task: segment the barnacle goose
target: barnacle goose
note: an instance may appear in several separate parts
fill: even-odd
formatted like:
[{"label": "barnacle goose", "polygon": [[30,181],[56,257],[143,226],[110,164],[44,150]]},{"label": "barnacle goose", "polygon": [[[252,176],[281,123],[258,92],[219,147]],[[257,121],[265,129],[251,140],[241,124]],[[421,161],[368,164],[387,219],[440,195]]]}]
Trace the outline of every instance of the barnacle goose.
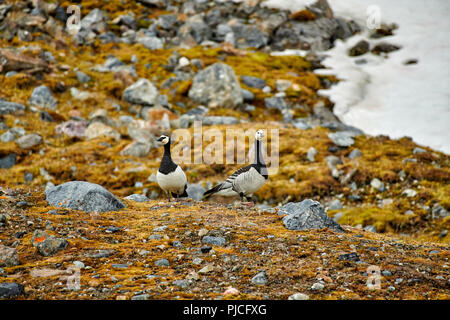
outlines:
[{"label": "barnacle goose", "polygon": [[170,137],[162,135],[157,141],[162,143],[164,146],[164,154],[159,168],[156,177],[157,183],[166,193],[170,203],[170,196],[171,192],[175,198],[184,197],[188,196],[186,191],[187,187],[187,180],[186,176],[184,172],[180,166],[174,163],[171,157],[170,146],[171,142]]},{"label": "barnacle goose", "polygon": [[252,195],[263,186],[268,178],[268,171],[261,154],[261,140],[264,136],[263,130],[258,130],[255,135],[255,159],[253,164],[241,168],[236,171],[224,182],[217,185],[211,189],[205,192],[204,197],[206,199],[215,194],[228,196],[237,193],[243,202],[245,198],[251,198]]}]

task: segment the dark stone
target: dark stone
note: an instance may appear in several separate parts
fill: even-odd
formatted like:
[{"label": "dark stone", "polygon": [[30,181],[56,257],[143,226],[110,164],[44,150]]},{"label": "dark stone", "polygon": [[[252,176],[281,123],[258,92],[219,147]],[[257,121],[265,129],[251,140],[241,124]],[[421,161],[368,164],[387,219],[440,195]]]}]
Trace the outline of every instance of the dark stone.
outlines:
[{"label": "dark stone", "polygon": [[378,44],[370,51],[375,54],[385,53],[389,53],[400,49],[401,47],[399,46],[383,42]]},{"label": "dark stone", "polygon": [[39,253],[44,256],[50,256],[55,254],[60,251],[65,249],[68,245],[68,241],[66,239],[54,237],[55,236],[49,236],[49,237],[42,241],[37,244],[37,248]]},{"label": "dark stone", "polygon": [[15,165],[16,161],[16,156],[15,154],[11,154],[5,157],[1,158],[0,159],[0,169],[8,169]]},{"label": "dark stone", "polygon": [[338,260],[343,261],[353,261],[355,262],[360,260],[358,254],[356,252],[352,252],[354,253],[344,254],[339,256]]},{"label": "dark stone", "polygon": [[288,108],[287,105],[286,101],[283,98],[279,97],[269,97],[271,98],[266,98],[264,99],[265,105],[266,108],[270,109],[274,109],[283,110]]},{"label": "dark stone", "polygon": [[4,282],[6,283],[0,283],[0,298],[10,298],[22,295],[24,294],[24,287],[22,284],[12,283],[8,283]]},{"label": "dark stone", "polygon": [[361,40],[349,50],[349,55],[352,56],[359,56],[364,54],[368,52],[370,47],[369,43],[366,41],[365,40]]},{"label": "dark stone", "polygon": [[204,236],[202,239],[202,243],[214,245],[219,246],[224,246],[226,243],[226,239],[222,237],[208,236]]},{"label": "dark stone", "polygon": [[261,89],[265,87],[266,85],[266,81],[262,79],[256,77],[250,76],[242,76],[240,77],[242,82],[249,87]]},{"label": "dark stone", "polygon": [[41,111],[39,115],[40,120],[48,122],[54,122],[54,120],[52,116],[46,111]]},{"label": "dark stone", "polygon": [[202,253],[207,253],[213,248],[210,246],[202,246],[200,250],[201,250]]}]

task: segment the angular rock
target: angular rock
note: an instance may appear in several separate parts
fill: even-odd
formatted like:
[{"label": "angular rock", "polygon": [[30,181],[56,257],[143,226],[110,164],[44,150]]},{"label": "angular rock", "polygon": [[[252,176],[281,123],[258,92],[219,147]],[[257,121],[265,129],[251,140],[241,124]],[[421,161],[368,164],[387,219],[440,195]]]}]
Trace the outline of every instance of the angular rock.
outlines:
[{"label": "angular rock", "polygon": [[376,178],[373,178],[370,183],[371,187],[382,192],[385,190],[385,187],[383,182]]},{"label": "angular rock", "polygon": [[284,226],[290,230],[301,230],[316,229],[329,228],[341,232],[345,231],[342,227],[327,215],[322,205],[318,202],[310,199],[306,199],[301,202],[291,202],[286,204],[279,208],[278,214],[288,214],[283,219]]},{"label": "angular rock", "polygon": [[97,211],[95,212],[115,211],[125,207],[123,203],[112,194],[100,185],[82,181],[72,181],[53,187],[52,187],[45,191],[47,201],[49,205],[70,208],[76,210],[81,210],[89,212]]},{"label": "angular rock", "polygon": [[186,190],[188,197],[194,200],[199,201],[202,199],[203,195],[206,191],[206,189],[200,184],[189,184]]},{"label": "angular rock", "polygon": [[92,122],[86,129],[84,133],[87,140],[95,139],[96,138],[102,136],[108,136],[113,138],[117,141],[121,140],[120,139],[120,133],[115,130],[112,128],[100,122]]},{"label": "angular rock", "polygon": [[82,121],[70,120],[60,124],[55,127],[55,133],[58,134],[64,134],[72,138],[81,138],[85,137],[85,132],[87,128],[88,124],[88,122],[86,121]]},{"label": "angular rock", "polygon": [[140,194],[133,194],[126,197],[125,198],[125,199],[130,200],[137,202],[146,202],[150,200],[150,199],[145,196],[146,195]]},{"label": "angular rock", "polygon": [[401,47],[397,45],[389,44],[390,43],[381,42],[383,43],[379,43],[370,51],[375,54],[385,53],[389,53],[400,49]]},{"label": "angular rock", "polygon": [[433,219],[437,219],[441,217],[445,218],[446,217],[450,215],[450,212],[448,211],[444,208],[438,203],[437,203],[435,204],[434,204],[431,211],[432,213],[432,217]]},{"label": "angular rock", "polygon": [[5,247],[7,246],[0,245],[0,267],[10,267],[19,265],[20,263],[18,254],[15,248]]},{"label": "angular rock", "polygon": [[286,101],[281,97],[269,97],[271,98],[266,98],[264,99],[265,105],[266,108],[271,109],[285,110],[288,107]]},{"label": "angular rock", "polygon": [[337,146],[342,147],[348,147],[354,144],[355,140],[354,142],[353,136],[354,138],[357,134],[351,131],[343,131],[339,132],[333,133],[328,134],[328,136]]},{"label": "angular rock", "polygon": [[37,248],[39,253],[44,256],[50,256],[55,254],[60,251],[64,250],[68,245],[68,241],[65,239],[52,236],[49,236],[49,237],[42,241],[37,244]]},{"label": "angular rock", "polygon": [[223,63],[216,63],[208,67],[197,73],[193,80],[193,83],[188,94],[189,98],[198,103],[206,105],[211,108],[218,107],[227,107],[232,108],[242,104],[243,102],[243,98],[240,86],[233,69],[229,66]]},{"label": "angular rock", "polygon": [[224,246],[226,243],[226,239],[222,237],[210,236],[204,236],[202,239],[202,243],[207,244],[209,244],[219,246]]},{"label": "angular rock", "polygon": [[24,286],[21,284],[4,282],[0,284],[0,298],[4,299],[8,299],[14,297],[19,296],[24,294]]},{"label": "angular rock", "polygon": [[166,267],[170,266],[170,262],[166,259],[162,258],[164,259],[160,259],[154,262],[156,263],[153,263],[157,266],[162,266]]},{"label": "angular rock", "polygon": [[267,276],[265,272],[266,271],[262,271],[257,274],[250,280],[251,282],[252,283],[256,285],[263,285],[267,284],[268,280]]},{"label": "angular rock", "polygon": [[318,152],[317,151],[314,147],[310,147],[308,150],[307,154],[307,158],[310,162],[314,162],[315,160],[315,156],[316,156]]},{"label": "angular rock", "polygon": [[158,89],[147,79],[141,78],[132,85],[126,88],[123,93],[123,99],[128,102],[133,104],[146,105],[152,106],[157,104],[157,100],[159,95]]},{"label": "angular rock", "polygon": [[49,88],[43,85],[36,87],[33,91],[29,100],[29,104],[33,106],[50,109],[55,110],[57,107],[57,102],[52,95],[52,94]]},{"label": "angular rock", "polygon": [[42,137],[38,134],[32,133],[34,134],[29,134],[21,137],[16,140],[16,144],[22,149],[29,149],[34,147],[42,143],[43,141]]},{"label": "angular rock", "polygon": [[266,85],[266,81],[262,79],[256,77],[250,76],[241,76],[240,78],[243,83],[249,87],[261,89],[265,87]]},{"label": "angular rock", "polygon": [[369,43],[365,40],[361,40],[351,48],[350,47],[349,54],[351,56],[359,56],[364,54],[368,52],[370,47]]},{"label": "angular rock", "polygon": [[149,153],[153,146],[149,143],[141,141],[133,141],[133,142],[125,147],[120,153],[121,155],[137,157],[146,157]]},{"label": "angular rock", "polygon": [[363,155],[361,151],[358,149],[356,148],[352,150],[348,157],[351,160],[355,159],[362,156]]},{"label": "angular rock", "polygon": [[25,110],[25,106],[21,104],[12,102],[10,102],[0,99],[0,115],[12,114],[17,112],[18,111],[23,111]]},{"label": "angular rock", "polygon": [[88,75],[81,71],[76,71],[76,75],[78,82],[84,84],[82,83],[87,83],[87,82],[91,81],[91,77],[88,76]]}]

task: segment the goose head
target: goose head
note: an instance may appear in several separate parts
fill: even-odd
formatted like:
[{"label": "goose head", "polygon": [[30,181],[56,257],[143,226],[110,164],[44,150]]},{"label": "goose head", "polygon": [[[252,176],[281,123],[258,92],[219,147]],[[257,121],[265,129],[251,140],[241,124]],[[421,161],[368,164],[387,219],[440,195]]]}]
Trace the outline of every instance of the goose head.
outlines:
[{"label": "goose head", "polygon": [[168,142],[169,144],[170,138],[168,136],[162,135],[157,139],[157,141],[163,143],[161,144],[166,145]]},{"label": "goose head", "polygon": [[259,141],[261,141],[264,137],[264,131],[262,130],[258,130],[255,135],[255,139]]}]

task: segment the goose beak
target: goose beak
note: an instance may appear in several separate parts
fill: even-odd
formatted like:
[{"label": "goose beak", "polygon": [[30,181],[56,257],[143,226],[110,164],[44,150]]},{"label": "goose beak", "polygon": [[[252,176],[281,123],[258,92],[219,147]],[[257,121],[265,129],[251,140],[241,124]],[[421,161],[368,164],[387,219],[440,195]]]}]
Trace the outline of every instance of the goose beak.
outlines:
[{"label": "goose beak", "polygon": [[165,137],[161,137],[157,139],[158,142],[162,142],[164,138]]}]

